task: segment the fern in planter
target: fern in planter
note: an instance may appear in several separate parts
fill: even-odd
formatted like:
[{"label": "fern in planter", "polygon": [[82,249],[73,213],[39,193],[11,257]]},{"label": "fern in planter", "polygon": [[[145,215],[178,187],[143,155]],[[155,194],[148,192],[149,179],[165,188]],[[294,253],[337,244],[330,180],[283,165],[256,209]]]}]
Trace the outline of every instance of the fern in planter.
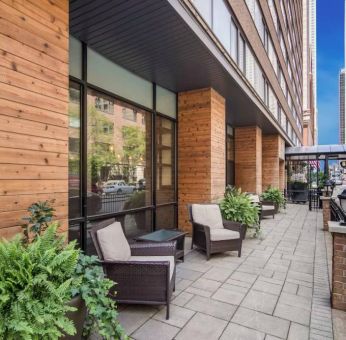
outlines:
[{"label": "fern in planter", "polygon": [[65,316],[67,312],[74,309],[66,305],[71,298],[71,289],[80,283],[78,278],[73,278],[79,255],[74,243],[66,244],[61,237],[56,237],[57,224],[53,224],[40,236],[33,242],[25,246],[19,235],[11,241],[3,241],[0,245],[0,339],[58,339],[63,333],[74,334],[74,324]]},{"label": "fern in planter", "polygon": [[262,193],[261,197],[263,201],[267,201],[272,202],[276,205],[278,209],[282,208],[285,204],[285,199],[282,193],[278,188],[269,187]]},{"label": "fern in planter", "polygon": [[259,236],[260,232],[259,219],[259,211],[257,206],[253,205],[250,199],[247,194],[241,192],[241,190],[233,187],[227,187],[224,197],[220,204],[220,207],[223,217],[227,220],[238,222],[246,225],[250,228],[254,229],[254,235],[255,237]]},{"label": "fern in planter", "polygon": [[[58,339],[66,335],[72,335],[76,333],[75,325],[65,314],[72,311],[81,312],[68,305],[73,297],[79,295],[83,299],[88,311],[83,333],[88,338],[93,333],[98,333],[104,339],[128,339],[117,319],[116,303],[109,294],[110,288],[114,286],[114,282],[105,278],[101,267],[96,257],[84,255],[76,246],[75,242],[67,243],[63,237],[57,233],[58,223],[49,223],[44,216],[52,214],[53,210],[47,202],[40,202],[27,209],[32,215],[24,220],[28,222],[24,228],[24,237],[17,236],[11,241],[0,241],[0,339],[16,340],[21,339]],[[43,212],[37,210],[40,206],[45,208]],[[34,216],[41,216],[37,220]]]}]

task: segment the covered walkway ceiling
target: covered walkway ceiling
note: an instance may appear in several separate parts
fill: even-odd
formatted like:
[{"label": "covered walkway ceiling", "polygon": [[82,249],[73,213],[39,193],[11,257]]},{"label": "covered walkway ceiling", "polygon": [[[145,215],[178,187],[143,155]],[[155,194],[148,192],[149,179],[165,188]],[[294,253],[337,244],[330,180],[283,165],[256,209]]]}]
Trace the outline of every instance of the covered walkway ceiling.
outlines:
[{"label": "covered walkway ceiling", "polygon": [[70,0],[70,33],[80,40],[85,42],[92,48],[109,59],[140,76],[176,92],[207,87],[212,87],[226,98],[227,116],[228,123],[234,126],[244,126],[257,125],[261,127],[264,133],[276,133],[283,130],[277,124],[261,102],[249,88],[244,78],[226,58],[196,20],[183,6],[182,2],[178,0]]},{"label": "covered walkway ceiling", "polygon": [[329,159],[335,159],[337,160],[346,159],[346,144],[340,145],[317,145],[313,146],[293,147],[287,147],[285,151],[286,159],[293,160],[310,160],[314,159],[319,160],[326,159],[326,157]]}]

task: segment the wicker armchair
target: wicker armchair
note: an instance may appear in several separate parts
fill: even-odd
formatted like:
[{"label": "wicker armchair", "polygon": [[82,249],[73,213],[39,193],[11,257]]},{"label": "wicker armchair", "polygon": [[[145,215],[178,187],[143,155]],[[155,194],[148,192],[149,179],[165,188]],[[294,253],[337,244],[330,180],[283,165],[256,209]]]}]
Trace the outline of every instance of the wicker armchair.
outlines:
[{"label": "wicker armchair", "polygon": [[175,277],[176,273],[175,266],[175,259],[174,260],[173,274],[170,267],[170,261],[158,260],[157,256],[171,257],[175,258],[176,247],[175,242],[155,243],[136,243],[130,245],[131,255],[129,261],[106,261],[103,256],[101,246],[98,239],[97,231],[106,227],[114,223],[114,219],[110,219],[101,222],[90,230],[90,234],[95,247],[97,254],[101,261],[106,276],[118,284],[113,288],[116,292],[116,299],[118,303],[133,304],[141,304],[158,305],[165,304],[167,308],[166,313],[166,319],[169,319],[169,312],[170,300],[175,287]]},{"label": "wicker armchair", "polygon": [[260,199],[259,195],[252,193],[248,193],[249,196],[253,203],[254,204],[258,206],[259,210],[259,216],[260,220],[267,216],[271,216],[274,218],[276,213],[278,212],[278,208],[273,204],[273,202],[261,200]]},{"label": "wicker armchair", "polygon": [[[222,219],[221,212],[217,204],[193,204],[188,206],[189,218],[192,225],[192,237],[191,250],[195,244],[199,248],[203,249],[206,252],[207,260],[210,259],[211,254],[234,250],[238,251],[238,256],[241,257],[242,240],[244,239],[246,230],[245,226],[237,222],[226,221]],[[196,218],[196,215],[194,219],[194,207],[198,207],[198,206],[205,210],[205,218],[203,218],[203,223]],[[214,221],[210,218],[214,214]]]}]

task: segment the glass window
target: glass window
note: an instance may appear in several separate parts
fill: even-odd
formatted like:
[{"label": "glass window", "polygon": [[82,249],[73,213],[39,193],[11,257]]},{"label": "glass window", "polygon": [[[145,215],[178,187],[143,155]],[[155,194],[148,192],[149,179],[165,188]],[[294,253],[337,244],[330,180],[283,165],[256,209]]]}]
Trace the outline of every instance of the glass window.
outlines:
[{"label": "glass window", "polygon": [[277,14],[274,3],[274,0],[268,0],[268,4],[270,9],[271,14],[274,24],[276,30],[278,30],[278,19]]},{"label": "glass window", "polygon": [[[88,215],[119,212],[151,205],[151,171],[150,167],[151,161],[151,113],[120,101],[96,91],[88,89],[88,123],[87,130],[88,152],[88,167],[87,171],[88,177]],[[95,98],[100,98],[105,101],[113,102],[114,113],[110,115],[99,109],[95,105]]]},{"label": "glass window", "polygon": [[213,30],[216,35],[222,44],[229,53],[230,51],[230,27],[231,17],[228,10],[223,0],[213,0]]},{"label": "glass window", "polygon": [[115,94],[149,108],[153,108],[153,104],[152,100],[153,96],[153,87],[152,83],[138,76],[114,63],[91,49],[88,47],[88,65],[87,70],[88,78],[88,82]]},{"label": "glass window", "polygon": [[83,78],[82,77],[82,43],[78,40],[72,36],[70,34],[69,39],[69,74],[79,79]]},{"label": "glass window", "polygon": [[212,0],[193,0],[193,3],[203,18],[208,24],[211,28],[212,20]]},{"label": "glass window", "polygon": [[175,123],[168,119],[157,115],[156,122],[156,144],[157,152],[156,156],[157,160],[156,175],[156,198],[157,204],[169,203],[175,201],[175,136]]},{"label": "glass window", "polygon": [[246,77],[254,88],[254,69],[255,61],[252,52],[248,46],[247,44],[246,47]]},{"label": "glass window", "polygon": [[233,21],[232,19],[231,21],[231,48],[230,53],[232,58],[236,63],[237,61],[237,55],[238,37],[238,31],[237,27]]},{"label": "glass window", "polygon": [[80,217],[81,213],[80,209],[81,205],[81,199],[80,182],[81,178],[80,163],[80,137],[81,109],[80,105],[81,101],[81,93],[79,84],[71,82],[69,90],[69,128],[68,132],[69,136],[69,149],[68,166],[69,174],[68,178],[69,190],[69,218],[73,218]]},{"label": "glass window", "polygon": [[176,115],[177,103],[176,93],[173,92],[159,86],[156,86],[156,110],[161,113],[176,119]]},{"label": "glass window", "polygon": [[176,227],[176,207],[173,205],[169,205],[167,206],[157,207],[156,212],[156,229],[175,229]]},{"label": "glass window", "polygon": [[241,35],[239,37],[238,60],[238,65],[239,67],[244,74],[245,70],[245,41]]},{"label": "glass window", "polygon": [[226,152],[227,161],[226,168],[227,166],[226,183],[228,185],[234,185],[235,183],[235,152],[234,133],[233,129],[231,126],[227,125],[226,145],[226,149],[227,153]]}]

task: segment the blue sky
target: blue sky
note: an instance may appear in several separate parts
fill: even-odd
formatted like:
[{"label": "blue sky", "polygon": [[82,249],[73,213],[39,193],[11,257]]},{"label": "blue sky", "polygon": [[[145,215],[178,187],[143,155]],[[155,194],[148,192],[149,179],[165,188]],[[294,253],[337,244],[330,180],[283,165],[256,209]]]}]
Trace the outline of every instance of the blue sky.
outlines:
[{"label": "blue sky", "polygon": [[344,13],[344,0],[317,0],[317,102],[318,110],[319,144],[338,144],[338,120],[339,106],[338,102],[339,98],[338,91],[338,75],[340,70],[343,66],[344,55],[343,51]]}]

